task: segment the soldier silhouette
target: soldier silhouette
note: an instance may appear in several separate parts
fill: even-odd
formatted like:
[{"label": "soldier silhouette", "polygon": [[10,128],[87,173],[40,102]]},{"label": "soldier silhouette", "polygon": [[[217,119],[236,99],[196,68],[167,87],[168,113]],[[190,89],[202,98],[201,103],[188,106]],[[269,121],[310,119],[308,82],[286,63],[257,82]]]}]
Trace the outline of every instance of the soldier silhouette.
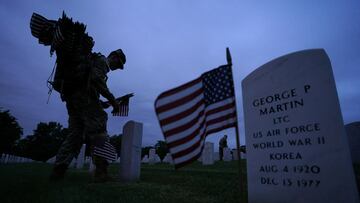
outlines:
[{"label": "soldier silhouette", "polygon": [[[54,181],[63,179],[69,165],[73,158],[77,156],[85,140],[90,140],[90,145],[93,161],[96,167],[94,176],[96,182],[101,182],[109,180],[107,169],[109,164],[107,161],[113,159],[114,155],[113,148],[109,142],[106,128],[107,122],[107,113],[102,109],[111,105],[113,107],[112,114],[115,116],[126,116],[128,110],[127,106],[130,95],[124,98],[116,99],[109,90],[106,83],[107,79],[107,73],[111,70],[123,69],[126,62],[126,57],[121,48],[112,52],[106,57],[99,53],[93,53],[92,49],[94,42],[90,36],[85,31],[85,25],[78,22],[75,23],[64,14],[58,21],[49,20],[39,14],[34,13],[30,24],[32,35],[39,39],[39,43],[51,47],[50,52],[55,52],[57,57],[56,62],[56,69],[53,81],[48,81],[52,88],[59,92],[62,99],[66,104],[67,111],[69,116],[68,121],[68,126],[70,133],[62,144],[57,154],[53,170],[49,178]],[[100,100],[100,95],[107,99],[107,103]]]}]

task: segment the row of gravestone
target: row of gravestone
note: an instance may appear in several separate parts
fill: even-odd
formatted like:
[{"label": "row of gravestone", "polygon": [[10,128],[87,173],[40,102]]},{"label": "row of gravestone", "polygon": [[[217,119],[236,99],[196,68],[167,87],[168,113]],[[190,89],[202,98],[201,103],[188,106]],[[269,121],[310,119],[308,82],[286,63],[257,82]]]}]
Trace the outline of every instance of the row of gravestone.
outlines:
[{"label": "row of gravestone", "polygon": [[[219,161],[219,153],[214,151],[214,144],[206,141],[204,150],[201,157],[198,159],[205,165],[209,165],[214,163],[214,161]],[[166,163],[173,164],[173,160],[170,153],[167,153],[163,160],[156,154],[155,149],[150,149],[149,155],[145,155],[141,162],[146,163],[153,164],[163,162],[161,163]],[[84,167],[84,164],[92,164],[91,157],[85,157],[86,144],[83,145],[77,157],[73,159],[68,168],[75,168],[80,169]],[[28,158],[15,156],[15,155],[6,154],[2,154],[0,160],[0,164],[15,163],[25,163],[34,162],[34,160]],[[224,161],[238,160],[237,155],[237,149],[233,149],[231,152],[229,148],[224,148],[223,150],[224,157]],[[46,161],[47,163],[54,164],[57,156],[55,156]],[[120,157],[118,157],[114,163],[120,163]],[[241,157],[244,158],[244,154],[242,154]]]},{"label": "row of gravestone", "polygon": [[164,157],[162,161],[158,154],[156,154],[156,150],[154,149],[150,149],[149,151],[149,155],[146,155],[143,157],[141,162],[144,163],[152,165],[152,164],[159,163],[165,163],[174,164],[172,157],[170,153],[167,153],[165,157]]},{"label": "row of gravestone", "polygon": [[15,155],[7,154],[1,154],[0,160],[0,164],[4,164],[17,163],[28,163],[35,162],[35,161],[29,158],[16,156]]},{"label": "row of gravestone", "polygon": [[[203,151],[202,154],[198,160],[198,161],[202,162],[203,165],[210,165],[214,164],[215,161],[219,161],[220,159],[219,152],[214,152],[214,143],[209,142],[205,142],[205,146]],[[150,164],[162,163],[166,163],[173,164],[173,160],[171,154],[167,153],[165,157],[161,160],[158,154],[157,155],[155,149],[150,149],[149,151],[149,155],[145,155],[142,159],[142,163]],[[233,149],[225,148],[223,150],[223,156],[224,154],[223,160],[226,161],[238,160],[237,149]],[[244,159],[246,158],[244,153],[241,153],[241,158]]]},{"label": "row of gravestone", "polygon": [[[149,155],[145,155],[142,159],[141,162],[144,163],[153,164],[162,162],[162,161],[159,156],[158,153],[157,155],[155,149],[150,149],[149,151]],[[171,163],[171,160],[168,162]],[[169,154],[165,155],[168,156],[168,155]]]},{"label": "row of gravestone", "polygon": [[[360,163],[360,122],[355,122],[345,126],[346,131],[349,138],[349,142],[351,151],[352,159],[354,163]],[[202,162],[203,165],[212,165],[216,161],[220,160],[219,153],[214,151],[214,143],[209,142],[205,142],[205,146],[202,154],[198,161]],[[141,161],[143,163],[155,164],[156,163],[166,163],[173,164],[173,160],[170,153],[167,153],[163,160],[156,154],[155,149],[150,149],[149,155],[145,155]],[[94,168],[91,161],[91,157],[85,157],[85,153],[86,145],[84,144],[81,149],[78,157],[73,159],[70,165],[70,168],[76,168],[78,169],[83,168],[84,164],[90,164],[90,170],[91,172]],[[12,155],[3,154],[0,159],[0,163],[23,163],[32,162],[33,160],[23,157],[19,157]],[[238,160],[237,149],[223,148],[223,160],[225,161]],[[54,163],[56,158],[55,156],[47,161],[47,163]],[[241,152],[241,158],[244,159],[246,158],[246,154]],[[120,163],[120,157],[114,162],[116,163]]]},{"label": "row of gravestone", "polygon": [[[211,165],[215,163],[213,162],[220,160],[220,157],[219,152],[214,152],[214,143],[209,142],[205,142],[205,144],[201,157],[197,160],[201,162],[202,162],[203,165]],[[235,160],[239,160],[238,154],[237,153],[237,149],[232,149],[232,150],[226,147],[226,148],[221,149],[223,150],[223,161],[227,162],[230,161]],[[241,158],[244,159],[246,158],[245,154],[241,152]]]}]

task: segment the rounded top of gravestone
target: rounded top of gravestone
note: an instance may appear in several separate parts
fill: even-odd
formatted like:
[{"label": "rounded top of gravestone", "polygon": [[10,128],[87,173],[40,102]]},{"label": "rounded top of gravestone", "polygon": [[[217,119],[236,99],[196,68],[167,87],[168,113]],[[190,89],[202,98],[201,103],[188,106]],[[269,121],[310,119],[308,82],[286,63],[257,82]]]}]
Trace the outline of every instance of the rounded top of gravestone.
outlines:
[{"label": "rounded top of gravestone", "polygon": [[360,123],[359,121],[357,122],[350,123],[346,125],[345,126],[346,134],[347,134],[350,147],[351,154],[353,162],[356,163],[360,163]]},{"label": "rounded top of gravestone", "polygon": [[[324,49],[307,49],[309,50],[304,50],[296,52],[291,53],[277,58],[261,66],[252,72],[246,77],[242,80],[242,86],[248,86],[247,82],[248,83],[251,82],[270,72],[276,71],[275,69],[281,70],[281,67],[285,67],[289,66],[289,63],[294,65],[300,68],[298,68],[300,72],[302,71],[301,67],[306,66],[311,63],[313,67],[314,66],[313,62],[319,63],[323,63],[329,61],[329,59]],[[325,60],[318,60],[320,59],[327,59]],[[274,67],[272,68],[269,67]]]},{"label": "rounded top of gravestone", "polygon": [[142,124],[143,123],[132,120],[129,120],[129,121],[125,123],[124,127],[127,126],[140,125],[141,125],[142,128]]}]

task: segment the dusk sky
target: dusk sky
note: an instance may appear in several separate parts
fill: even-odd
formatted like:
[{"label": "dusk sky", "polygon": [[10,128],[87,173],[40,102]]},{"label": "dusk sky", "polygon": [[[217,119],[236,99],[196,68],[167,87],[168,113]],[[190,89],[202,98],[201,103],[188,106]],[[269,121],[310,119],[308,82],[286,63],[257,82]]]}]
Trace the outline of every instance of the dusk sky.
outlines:
[{"label": "dusk sky", "polygon": [[[32,0],[27,1],[13,0],[0,2],[0,24],[2,28],[0,36],[0,107],[11,112],[17,118],[19,123],[24,129],[24,136],[31,134],[39,122],[57,121],[67,128],[67,112],[56,91],[52,93],[49,104],[46,104],[48,96],[46,82],[53,68],[56,56],[50,57],[49,48],[39,44],[36,38],[31,35],[29,23],[32,13],[36,12],[49,19],[58,20],[64,10],[68,16],[87,25],[87,31],[95,40],[94,51],[107,55],[113,50],[122,48],[128,58],[124,70],[109,73],[108,87],[116,97],[132,92],[136,95],[131,99],[129,117],[112,117],[109,113],[108,130],[110,135],[121,133],[123,124],[130,120],[144,123],[143,146],[152,145],[163,138],[154,110],[154,102],[159,93],[194,79],[204,72],[226,63],[225,50],[229,46],[233,60],[233,69],[241,140],[241,144],[245,143],[241,82],[250,73],[263,64],[275,58],[289,53],[306,49],[321,48],[325,49],[331,61],[345,124],[360,120],[360,31],[360,0],[301,0],[297,1],[273,0],[269,1],[215,0],[154,0],[54,1]],[[206,139],[216,143],[224,133],[228,134],[228,142],[231,148],[235,148],[234,128],[210,136]]]}]

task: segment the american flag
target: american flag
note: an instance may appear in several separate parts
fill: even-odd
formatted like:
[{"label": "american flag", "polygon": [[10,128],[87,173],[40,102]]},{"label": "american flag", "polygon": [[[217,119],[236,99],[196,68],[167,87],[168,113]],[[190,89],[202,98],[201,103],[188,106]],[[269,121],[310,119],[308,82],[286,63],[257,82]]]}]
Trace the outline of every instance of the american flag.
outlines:
[{"label": "american flag", "polygon": [[155,110],[166,142],[175,164],[175,168],[180,168],[196,160],[201,156],[206,136],[208,135],[237,125],[236,108],[232,71],[230,65],[224,65],[210,71],[204,73],[198,78],[180,86],[162,93],[158,97],[155,102]]},{"label": "american flag", "polygon": [[115,149],[107,139],[104,144],[101,146],[95,146],[93,151],[93,155],[95,155],[104,158],[109,161],[115,161],[116,159],[116,151]]}]

